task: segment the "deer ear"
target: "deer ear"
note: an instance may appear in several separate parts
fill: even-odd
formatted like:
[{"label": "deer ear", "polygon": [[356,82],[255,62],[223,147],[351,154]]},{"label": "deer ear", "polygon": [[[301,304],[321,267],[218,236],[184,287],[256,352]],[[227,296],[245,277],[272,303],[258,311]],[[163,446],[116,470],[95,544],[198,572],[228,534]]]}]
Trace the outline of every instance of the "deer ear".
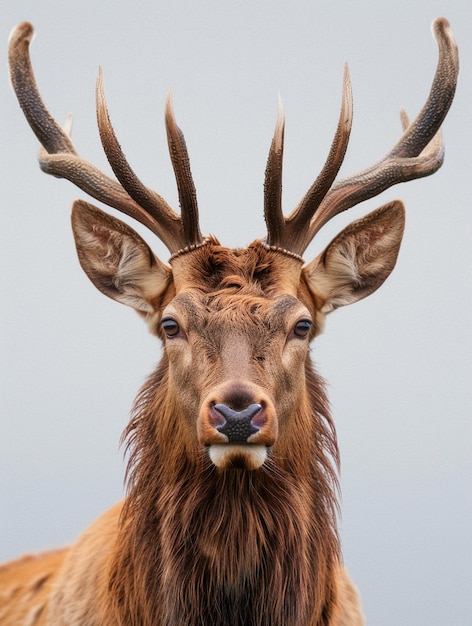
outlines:
[{"label": "deer ear", "polygon": [[126,224],[83,201],[78,200],[73,203],[72,214],[72,226],[80,264],[89,278],[100,291],[111,298],[132,307],[144,317],[149,318],[159,309],[159,304],[171,281],[171,270],[158,259],[140,236]]},{"label": "deer ear", "polygon": [[323,252],[302,270],[313,295],[318,309],[322,313],[328,313],[337,308],[357,301],[371,294],[385,281],[395,266],[404,228],[405,216],[404,206],[401,201],[393,201],[349,225],[335,237]]}]

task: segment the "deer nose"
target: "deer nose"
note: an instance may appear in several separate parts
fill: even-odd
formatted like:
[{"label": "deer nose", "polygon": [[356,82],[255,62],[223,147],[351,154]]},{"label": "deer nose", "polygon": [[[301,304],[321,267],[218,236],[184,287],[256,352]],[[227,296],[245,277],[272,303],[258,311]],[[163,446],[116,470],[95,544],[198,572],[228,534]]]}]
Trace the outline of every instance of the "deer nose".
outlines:
[{"label": "deer nose", "polygon": [[225,404],[218,403],[212,406],[210,417],[210,421],[213,427],[219,432],[227,437],[228,443],[248,443],[251,436],[259,432],[266,422],[266,418],[261,405],[256,403],[251,404],[241,411],[236,411]]},{"label": "deer nose", "polygon": [[209,448],[222,445],[228,448],[245,446],[248,450],[257,447],[271,448],[277,440],[278,426],[276,411],[271,399],[264,390],[253,384],[229,381],[211,389],[210,393],[203,399],[197,419],[197,435],[199,443]]}]

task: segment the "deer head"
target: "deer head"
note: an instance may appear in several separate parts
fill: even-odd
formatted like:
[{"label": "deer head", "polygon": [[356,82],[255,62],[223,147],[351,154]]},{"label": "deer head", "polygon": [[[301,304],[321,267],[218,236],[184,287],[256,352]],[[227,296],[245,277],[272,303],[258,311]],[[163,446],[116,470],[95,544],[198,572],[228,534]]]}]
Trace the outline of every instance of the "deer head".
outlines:
[{"label": "deer head", "polygon": [[242,467],[255,470],[271,460],[281,467],[294,463],[303,472],[305,446],[319,445],[303,435],[312,431],[312,412],[305,408],[310,377],[309,342],[322,330],[325,316],[336,308],[354,302],[374,292],[390,274],[396,262],[404,226],[404,209],[401,201],[393,201],[349,225],[315,258],[305,264],[302,255],[317,232],[334,216],[400,182],[429,175],[440,167],[444,156],[440,128],[453,99],[458,73],[457,50],[447,21],[441,17],[434,22],[434,33],[439,46],[439,61],[428,100],[412,124],[402,111],[403,135],[383,159],[356,175],[336,181],[348,144],[352,121],[352,92],[347,67],[344,74],[341,111],[332,146],[321,173],[296,208],[285,218],[281,203],[284,118],[280,107],[265,174],[264,205],[267,235],[244,248],[233,250],[200,233],[196,193],[184,138],[175,121],[171,100],[167,100],[165,118],[170,155],[176,178],[181,212],[177,215],[160,195],[144,186],[128,164],[111,125],[105,101],[101,73],[97,82],[97,119],[102,144],[117,180],[111,179],[78,156],[69,136],[70,124],[63,130],[48,112],[39,95],[30,62],[29,46],[34,30],[29,23],[20,24],[11,35],[9,54],[12,84],[25,115],[42,146],[39,157],[40,167],[47,173],[70,180],[89,195],[141,222],[162,240],[172,254],[168,265],[159,260],[140,236],[126,224],[80,199],[73,204],[72,223],[80,264],[92,282],[104,294],[135,309],[164,344],[163,360],[169,418],[164,426],[170,451],[177,437],[180,444],[178,454],[190,459],[209,459],[217,468]]}]

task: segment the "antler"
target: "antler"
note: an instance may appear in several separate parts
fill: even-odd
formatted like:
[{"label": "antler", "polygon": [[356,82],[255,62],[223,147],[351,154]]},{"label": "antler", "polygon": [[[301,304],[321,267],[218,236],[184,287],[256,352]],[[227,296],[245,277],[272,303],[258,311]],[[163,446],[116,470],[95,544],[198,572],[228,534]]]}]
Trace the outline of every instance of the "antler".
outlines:
[{"label": "antler", "polygon": [[17,25],[11,36],[9,46],[9,60],[11,81],[21,107],[30,126],[42,145],[39,155],[40,167],[44,172],[67,179],[96,199],[130,216],[143,224],[160,238],[172,254],[184,248],[193,247],[203,242],[198,223],[198,209],[195,189],[191,173],[185,140],[175,121],[170,98],[167,100],[165,117],[169,149],[178,187],[181,210],[181,216],[174,212],[164,199],[155,192],[144,186],[131,169],[117,140],[110,122],[103,92],[101,71],[97,81],[97,117],[102,144],[111,166],[120,183],[110,178],[78,155],[69,137],[70,119],[63,130],[53,118],[42,101],[36,83],[29,55],[29,46],[34,34],[33,26],[27,22]]},{"label": "antler", "polygon": [[267,244],[299,255],[303,253],[317,232],[335,215],[381,193],[392,185],[432,174],[442,165],[444,155],[440,127],[452,103],[457,82],[459,63],[457,48],[447,20],[438,17],[433,24],[433,31],[439,47],[439,58],[429,97],[415,120],[410,124],[405,111],[401,111],[403,134],[400,140],[384,158],[362,172],[333,183],[343,160],[349,137],[352,119],[352,102],[349,77],[345,69],[342,109],[337,129],[328,157],[320,175],[299,204],[287,218],[283,216],[281,206],[281,192],[283,137],[283,122],[280,111],[268,159],[265,183],[265,214],[268,231]]},{"label": "antler", "polygon": [[[429,97],[416,119],[410,125],[405,111],[400,112],[404,134],[391,151],[380,161],[359,173],[334,183],[345,155],[352,125],[352,95],[349,74],[346,66],[344,76],[342,106],[337,128],[327,160],[321,172],[302,200],[287,218],[282,213],[282,173],[284,121],[281,104],[267,163],[264,190],[264,212],[268,230],[267,244],[300,256],[321,227],[337,214],[379,194],[392,185],[432,174],[441,166],[444,156],[440,128],[454,97],[459,67],[457,48],[446,18],[437,18],[432,26],[439,48],[439,60]],[[78,155],[69,137],[70,119],[62,130],[45,106],[38,91],[29,56],[29,47],[34,31],[30,23],[21,23],[12,33],[9,50],[11,80],[21,107],[32,129],[42,145],[39,156],[40,168],[47,173],[68,179],[93,197],[141,222],[161,239],[172,254],[204,243],[198,224],[198,205],[184,137],[175,121],[170,95],[167,100],[165,119],[170,154],[178,187],[181,216],[174,212],[164,199],[141,182],[130,167],[116,137],[109,118],[103,91],[101,71],[97,81],[97,116],[101,141],[110,164],[119,182],[108,177]]]}]

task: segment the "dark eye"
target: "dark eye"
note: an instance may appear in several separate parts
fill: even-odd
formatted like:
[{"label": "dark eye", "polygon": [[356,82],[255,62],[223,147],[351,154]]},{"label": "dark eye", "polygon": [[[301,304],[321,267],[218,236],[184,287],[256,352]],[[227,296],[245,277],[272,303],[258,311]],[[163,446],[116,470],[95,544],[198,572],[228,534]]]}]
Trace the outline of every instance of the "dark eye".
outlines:
[{"label": "dark eye", "polygon": [[178,323],[174,319],[170,318],[167,318],[161,321],[163,331],[168,338],[172,338],[178,336],[180,332],[180,327]]},{"label": "dark eye", "polygon": [[304,338],[308,337],[312,324],[311,320],[307,319],[303,319],[298,321],[295,325],[293,330],[293,334],[298,338],[304,339]]}]

